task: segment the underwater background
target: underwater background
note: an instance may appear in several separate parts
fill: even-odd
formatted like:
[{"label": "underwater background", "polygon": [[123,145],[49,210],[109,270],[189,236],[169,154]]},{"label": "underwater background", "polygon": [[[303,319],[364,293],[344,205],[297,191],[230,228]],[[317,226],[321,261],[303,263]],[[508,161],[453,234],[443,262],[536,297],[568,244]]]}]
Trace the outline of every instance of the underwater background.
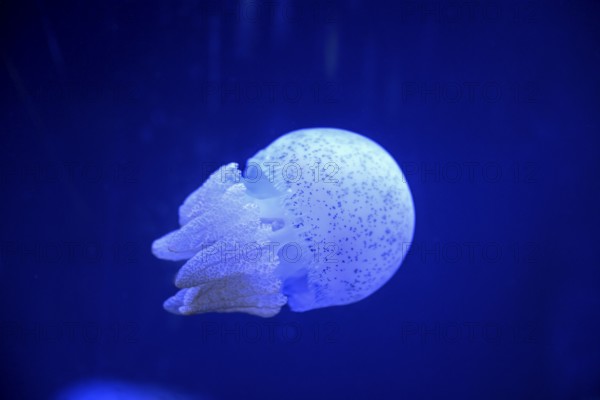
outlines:
[{"label": "underwater background", "polygon": [[[342,1],[284,0],[55,2],[50,1],[1,1],[1,111],[0,364],[0,397],[8,399],[342,399],[384,398],[403,399],[600,399],[600,306],[599,219],[600,3],[596,1]],[[295,313],[286,308],[269,320],[242,314],[208,314],[180,318],[163,310],[162,302],[174,292],[173,280],[179,264],[158,260],[150,252],[151,241],[177,226],[176,207],[218,167],[232,161],[242,163],[285,132],[322,125],[359,132],[383,146],[400,164],[410,185],[416,209],[415,241],[400,269],[385,286],[368,298],[352,305]]]}]

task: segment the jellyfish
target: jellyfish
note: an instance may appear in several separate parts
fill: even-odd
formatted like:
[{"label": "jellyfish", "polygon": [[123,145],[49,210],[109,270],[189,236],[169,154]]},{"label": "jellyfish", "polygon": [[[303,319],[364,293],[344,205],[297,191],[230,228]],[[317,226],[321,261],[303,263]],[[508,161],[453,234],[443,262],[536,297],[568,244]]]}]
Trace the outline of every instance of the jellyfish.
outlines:
[{"label": "jellyfish", "polygon": [[179,209],[179,228],[154,241],[151,250],[156,257],[167,260],[187,260],[176,275],[175,284],[180,290],[163,304],[166,310],[179,315],[186,315],[210,312],[240,312],[263,317],[274,317],[286,303],[292,311],[300,312],[325,307],[350,304],[362,300],[382,287],[396,272],[406,255],[413,237],[415,222],[415,212],[411,193],[404,175],[395,160],[379,145],[362,135],[345,130],[330,128],[313,128],[294,131],[283,135],[248,160],[243,173],[235,162],[219,168],[195,191],[188,196]]}]

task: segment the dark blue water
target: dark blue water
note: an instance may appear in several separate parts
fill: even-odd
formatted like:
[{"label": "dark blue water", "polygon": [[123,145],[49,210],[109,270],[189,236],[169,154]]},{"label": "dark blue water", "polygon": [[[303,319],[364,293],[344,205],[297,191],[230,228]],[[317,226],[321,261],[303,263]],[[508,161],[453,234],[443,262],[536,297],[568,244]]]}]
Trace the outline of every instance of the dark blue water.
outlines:
[{"label": "dark blue water", "polygon": [[[341,398],[593,399],[600,395],[600,281],[598,254],[600,55],[598,1],[373,2],[369,1],[235,1],[63,2],[59,5],[43,1],[2,2],[2,51],[0,299],[0,388],[3,398],[30,399],[54,398],[74,385],[89,393],[128,389],[131,398],[154,398],[165,390],[194,398],[230,399]],[[152,241],[177,225],[176,208],[216,167],[234,161],[241,163],[283,133],[313,126],[331,126],[359,132],[384,146],[403,167],[414,197],[417,220],[413,247],[396,275],[379,291],[357,304],[294,314],[287,308],[270,320],[242,314],[211,314],[180,318],[162,310],[162,301],[174,293],[173,278],[179,264],[156,260],[149,251]]]}]

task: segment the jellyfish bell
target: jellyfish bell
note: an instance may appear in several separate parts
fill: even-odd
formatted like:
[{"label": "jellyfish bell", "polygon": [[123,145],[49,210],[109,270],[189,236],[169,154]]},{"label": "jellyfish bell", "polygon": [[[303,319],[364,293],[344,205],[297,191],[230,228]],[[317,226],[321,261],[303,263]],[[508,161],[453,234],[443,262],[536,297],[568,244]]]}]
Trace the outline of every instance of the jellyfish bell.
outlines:
[{"label": "jellyfish bell", "polygon": [[170,260],[187,260],[176,275],[175,284],[181,290],[163,304],[165,309],[176,314],[186,315],[209,312],[242,312],[264,317],[275,316],[286,303],[294,311],[305,311],[323,307],[349,304],[363,299],[376,291],[391,278],[403,261],[413,236],[415,220],[414,205],[408,184],[399,166],[383,148],[364,136],[344,130],[329,128],[315,128],[295,131],[282,136],[248,160],[244,174],[234,162],[221,167],[201,186],[186,199],[179,209],[180,228],[154,241],[152,251],[158,258]]}]

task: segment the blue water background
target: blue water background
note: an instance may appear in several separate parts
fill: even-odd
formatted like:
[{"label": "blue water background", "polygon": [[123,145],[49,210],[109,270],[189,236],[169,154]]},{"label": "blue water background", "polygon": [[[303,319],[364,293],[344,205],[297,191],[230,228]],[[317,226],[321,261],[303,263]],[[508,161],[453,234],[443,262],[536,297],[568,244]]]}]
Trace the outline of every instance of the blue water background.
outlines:
[{"label": "blue water background", "polygon": [[[51,398],[72,385],[94,379],[151,385],[201,398],[226,399],[458,398],[467,399],[590,399],[600,395],[600,277],[598,260],[600,37],[598,1],[385,2],[357,1],[117,1],[52,3],[41,1],[2,2],[1,144],[0,328],[0,389],[3,398]],[[417,216],[414,245],[397,274],[379,292],[354,305],[293,314],[288,308],[269,321],[241,314],[176,317],[162,310],[162,302],[174,292],[173,279],[178,264],[157,260],[150,252],[151,241],[177,226],[176,208],[216,167],[234,161],[241,163],[285,132],[313,126],[332,126],[360,132],[384,146],[403,167],[413,194]]]}]

